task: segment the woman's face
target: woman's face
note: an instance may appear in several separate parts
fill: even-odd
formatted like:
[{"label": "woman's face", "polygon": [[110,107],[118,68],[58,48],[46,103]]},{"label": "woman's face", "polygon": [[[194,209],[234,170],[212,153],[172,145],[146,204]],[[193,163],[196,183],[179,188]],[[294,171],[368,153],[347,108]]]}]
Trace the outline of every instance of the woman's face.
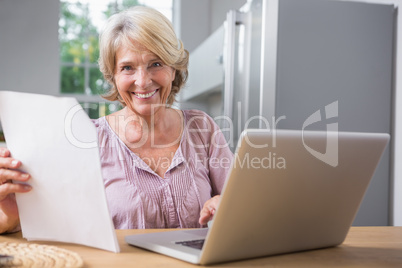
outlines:
[{"label": "woman's face", "polygon": [[116,64],[114,76],[114,80],[119,93],[129,109],[138,114],[144,116],[150,116],[166,104],[167,99],[171,91],[172,82],[175,77],[175,70],[171,67],[163,63],[159,57],[147,50],[135,51],[129,49],[123,46],[117,50],[116,57]]}]

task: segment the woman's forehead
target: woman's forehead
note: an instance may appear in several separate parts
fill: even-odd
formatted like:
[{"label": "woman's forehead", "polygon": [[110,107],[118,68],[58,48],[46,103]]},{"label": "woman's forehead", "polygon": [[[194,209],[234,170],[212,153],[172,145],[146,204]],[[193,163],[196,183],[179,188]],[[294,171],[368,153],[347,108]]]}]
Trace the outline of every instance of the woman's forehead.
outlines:
[{"label": "woman's forehead", "polygon": [[147,49],[143,48],[142,50],[138,49],[133,49],[130,47],[121,46],[116,52],[116,63],[123,61],[132,61],[133,59],[145,61],[160,59],[159,57],[152,52]]}]

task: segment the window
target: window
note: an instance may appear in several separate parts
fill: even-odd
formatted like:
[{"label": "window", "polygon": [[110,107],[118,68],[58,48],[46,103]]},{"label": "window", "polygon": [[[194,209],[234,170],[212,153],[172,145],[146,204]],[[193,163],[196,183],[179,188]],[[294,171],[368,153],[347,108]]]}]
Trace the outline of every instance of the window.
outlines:
[{"label": "window", "polygon": [[99,55],[98,38],[100,30],[108,17],[115,13],[135,5],[144,5],[152,7],[160,11],[171,20],[172,18],[172,0],[61,0],[60,5],[59,36],[60,50],[60,63],[61,83],[60,88],[62,95],[71,95],[77,98],[91,118],[97,118],[113,112],[121,108],[120,104],[108,102],[99,96],[109,89],[108,83],[104,80],[97,63]]}]

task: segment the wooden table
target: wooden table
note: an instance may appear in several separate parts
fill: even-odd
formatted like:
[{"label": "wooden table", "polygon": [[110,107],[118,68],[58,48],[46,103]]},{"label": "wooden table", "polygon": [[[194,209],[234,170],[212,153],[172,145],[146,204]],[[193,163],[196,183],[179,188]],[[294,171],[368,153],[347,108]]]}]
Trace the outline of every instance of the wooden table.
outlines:
[{"label": "wooden table", "polygon": [[[402,227],[352,227],[344,243],[337,247],[309,251],[254,259],[222,264],[209,267],[296,267],[402,267]],[[169,267],[175,268],[186,267],[197,267],[197,266],[172,258],[127,245],[124,240],[125,235],[159,231],[161,230],[117,230],[117,235],[121,249],[121,253],[113,253],[98,249],[77,245],[64,243],[44,242],[34,241],[31,243],[53,245],[76,252],[84,259],[85,267]],[[27,241],[21,237],[21,233],[0,235],[0,242],[13,242],[26,243]]]}]

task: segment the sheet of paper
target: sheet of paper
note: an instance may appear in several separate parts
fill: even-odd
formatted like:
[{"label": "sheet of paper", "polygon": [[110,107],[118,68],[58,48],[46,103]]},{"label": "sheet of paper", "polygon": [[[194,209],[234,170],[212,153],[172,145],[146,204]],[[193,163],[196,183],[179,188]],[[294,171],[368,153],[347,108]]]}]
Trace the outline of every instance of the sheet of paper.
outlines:
[{"label": "sheet of paper", "polygon": [[0,119],[5,136],[7,146],[14,158],[21,160],[23,164],[21,170],[29,173],[32,177],[28,183],[34,188],[30,193],[16,194],[20,217],[23,237],[29,240],[43,240],[75,243],[98,248],[115,252],[120,252],[113,224],[109,213],[101,171],[95,126],[74,98],[65,98],[34,94],[3,91],[0,94]]}]

